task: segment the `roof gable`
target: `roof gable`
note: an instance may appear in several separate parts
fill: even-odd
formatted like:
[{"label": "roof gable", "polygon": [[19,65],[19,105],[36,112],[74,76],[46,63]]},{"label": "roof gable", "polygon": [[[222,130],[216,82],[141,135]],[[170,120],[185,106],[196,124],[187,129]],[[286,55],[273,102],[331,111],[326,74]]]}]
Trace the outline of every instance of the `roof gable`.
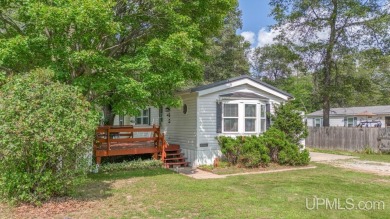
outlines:
[{"label": "roof gable", "polygon": [[190,91],[193,92],[197,92],[201,94],[205,94],[215,92],[226,89],[232,87],[238,86],[244,84],[248,84],[258,88],[267,92],[269,92],[284,99],[290,99],[294,97],[290,94],[275,87],[257,79],[251,77],[247,75],[243,75],[237,77],[221,81],[206,85],[196,87],[191,89]]},{"label": "roof gable", "polygon": [[257,99],[268,99],[268,98],[254,93],[248,92],[234,92],[226,94],[218,95],[223,98],[240,98]]}]

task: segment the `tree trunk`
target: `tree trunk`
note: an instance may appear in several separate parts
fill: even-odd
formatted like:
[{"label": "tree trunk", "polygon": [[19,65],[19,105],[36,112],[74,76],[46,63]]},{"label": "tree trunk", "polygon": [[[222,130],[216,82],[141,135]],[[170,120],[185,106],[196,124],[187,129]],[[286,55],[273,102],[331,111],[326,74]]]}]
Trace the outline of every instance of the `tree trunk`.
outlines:
[{"label": "tree trunk", "polygon": [[115,113],[113,111],[112,106],[113,105],[109,104],[103,107],[104,113],[104,119],[105,117],[104,125],[110,125],[110,126],[114,125]]},{"label": "tree trunk", "polygon": [[326,52],[324,63],[324,77],[322,93],[323,101],[323,126],[328,128],[329,124],[330,109],[331,83],[331,76],[333,61],[332,59],[334,47],[336,43],[336,23],[338,11],[337,10],[338,4],[337,6],[338,0],[332,0],[333,6],[332,14],[331,14],[329,22],[330,26],[330,35]]}]

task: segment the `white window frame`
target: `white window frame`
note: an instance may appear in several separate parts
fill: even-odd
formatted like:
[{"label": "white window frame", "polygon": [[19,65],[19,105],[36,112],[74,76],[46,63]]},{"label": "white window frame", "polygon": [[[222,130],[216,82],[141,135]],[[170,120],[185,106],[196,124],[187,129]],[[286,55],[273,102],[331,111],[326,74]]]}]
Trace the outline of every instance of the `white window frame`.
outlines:
[{"label": "white window frame", "polygon": [[[264,111],[265,109],[265,103],[261,102],[258,100],[222,100],[222,133],[225,134],[259,134],[263,132],[261,126],[261,119],[265,118],[266,114],[264,117],[261,117],[261,105],[264,105]],[[227,131],[224,130],[224,119],[226,118],[237,118],[238,120],[238,127],[237,132]],[[225,117],[224,114],[224,105],[226,104],[238,104],[238,117]],[[256,105],[256,117],[245,117],[245,105],[249,105],[247,104],[252,105],[250,104]],[[245,119],[247,118],[251,118],[255,119],[255,131],[245,131]],[[263,125],[266,126],[266,123]],[[264,131],[265,131],[265,127],[264,126]]]},{"label": "white window frame", "polygon": [[[345,117],[344,120],[344,126],[346,127],[353,127],[357,126],[357,117]],[[351,126],[349,126],[350,122],[351,119],[352,121],[352,122]]]},{"label": "white window frame", "polygon": [[[140,116],[135,117],[135,125],[145,125],[149,125],[150,120],[149,113],[149,108],[142,110],[140,110]],[[145,124],[144,122],[144,118],[148,118],[148,122]],[[136,122],[139,120],[138,119],[140,119],[141,123],[140,123]],[[147,112],[145,117],[144,112],[145,111]]]},{"label": "white window frame", "polygon": [[[225,102],[222,106],[222,127],[223,133],[238,133],[239,131],[239,126],[240,108],[239,110],[240,106],[239,103],[235,103]],[[237,119],[237,131],[225,131],[224,129],[225,127],[224,123],[225,119]],[[237,105],[237,111],[238,109],[237,117],[227,116],[225,116],[225,105]]]},{"label": "white window frame", "polygon": [[[313,118],[313,127],[322,127],[323,125],[323,119],[321,118]],[[317,121],[319,121],[319,126],[317,126]]]},{"label": "white window frame", "polygon": [[260,124],[259,125],[260,129],[260,133],[262,133],[266,131],[267,122],[266,121],[266,104],[260,104],[259,116],[260,120],[259,119]]},{"label": "white window frame", "polygon": [[[258,118],[258,107],[257,105],[259,104],[251,103],[244,103],[244,133],[256,133],[257,130],[256,129]],[[246,114],[246,106],[249,105],[255,105],[255,116],[253,117],[247,117]],[[254,125],[255,123],[255,130],[251,131],[247,131],[246,128],[246,119],[253,119],[255,120]]]},{"label": "white window frame", "polygon": [[118,119],[119,126],[124,126],[125,122],[125,116],[123,114],[119,114]]}]

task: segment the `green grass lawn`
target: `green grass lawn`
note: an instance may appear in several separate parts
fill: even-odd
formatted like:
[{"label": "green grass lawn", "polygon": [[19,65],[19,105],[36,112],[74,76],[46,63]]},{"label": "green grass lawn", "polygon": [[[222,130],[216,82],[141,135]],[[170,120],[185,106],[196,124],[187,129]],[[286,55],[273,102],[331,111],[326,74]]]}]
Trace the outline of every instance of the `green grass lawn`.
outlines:
[{"label": "green grass lawn", "polygon": [[[72,212],[62,213],[51,216],[61,218],[67,217],[72,218],[390,218],[390,177],[380,176],[352,171],[321,164],[315,164],[319,168],[313,169],[254,175],[231,176],[224,179],[196,180],[165,169],[139,170],[121,172],[92,174],[84,185],[80,187],[74,197],[86,204]],[[345,206],[344,200],[351,198],[356,206],[361,201],[385,201],[385,210],[333,210],[320,206],[318,210],[306,210],[306,198],[308,199],[309,207],[313,207],[313,196],[330,199],[339,198],[341,202],[341,207]]]},{"label": "green grass lawn", "polygon": [[355,152],[344,151],[338,150],[327,150],[314,148],[310,148],[309,150],[315,152],[328,153],[332,154],[347,155],[359,157],[360,160],[365,160],[383,162],[389,162],[390,164],[390,154],[378,154],[380,153],[371,154]]}]

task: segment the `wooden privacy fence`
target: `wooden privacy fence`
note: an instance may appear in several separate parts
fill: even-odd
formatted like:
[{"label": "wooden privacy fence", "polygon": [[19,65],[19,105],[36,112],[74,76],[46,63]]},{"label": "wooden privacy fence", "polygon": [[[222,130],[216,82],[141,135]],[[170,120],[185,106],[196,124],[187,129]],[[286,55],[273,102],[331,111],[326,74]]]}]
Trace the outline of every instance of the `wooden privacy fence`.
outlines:
[{"label": "wooden privacy fence", "polygon": [[367,128],[345,127],[308,127],[309,134],[305,141],[306,146],[315,148],[324,149],[338,150],[355,151],[362,151],[366,149],[370,149],[375,152],[379,152],[379,147],[381,144],[381,140],[379,134],[384,131],[384,128]]}]

